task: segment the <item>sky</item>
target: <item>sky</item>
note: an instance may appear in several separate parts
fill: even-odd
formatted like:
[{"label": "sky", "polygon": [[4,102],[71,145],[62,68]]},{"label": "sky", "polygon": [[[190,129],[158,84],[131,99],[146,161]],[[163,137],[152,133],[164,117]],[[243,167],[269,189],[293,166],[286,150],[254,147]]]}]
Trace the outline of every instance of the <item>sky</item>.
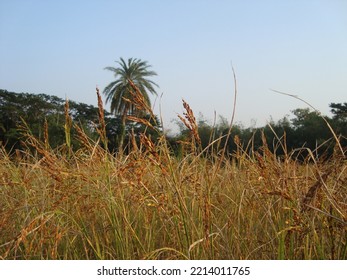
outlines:
[{"label": "sky", "polygon": [[[276,121],[289,114],[294,109],[308,106],[293,98],[274,93],[271,89],[298,95],[324,114],[329,115],[329,103],[347,102],[347,0],[293,0],[289,1],[213,0],[94,0],[58,0],[0,0],[0,88],[15,92],[44,93],[97,106],[95,90],[96,85],[102,90],[115,79],[111,71],[104,70],[108,66],[117,67],[116,61],[121,57],[125,59],[132,57],[147,61],[158,74],[151,79],[159,85],[157,98],[151,97],[155,113],[162,116],[164,128],[176,130],[173,120],[183,113],[182,98],[187,101],[197,117],[201,112],[204,119],[211,123],[220,115],[230,120],[232,114],[235,84],[233,78],[232,65],[236,75],[237,100],[235,122],[247,126],[262,126],[272,119]],[[104,107],[109,110],[109,103]]]}]

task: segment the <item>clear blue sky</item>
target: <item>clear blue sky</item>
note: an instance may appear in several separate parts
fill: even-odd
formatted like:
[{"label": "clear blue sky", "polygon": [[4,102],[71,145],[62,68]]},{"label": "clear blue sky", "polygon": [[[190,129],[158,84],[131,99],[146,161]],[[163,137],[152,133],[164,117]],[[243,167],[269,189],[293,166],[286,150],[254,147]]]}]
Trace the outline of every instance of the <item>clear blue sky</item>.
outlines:
[{"label": "clear blue sky", "polygon": [[[325,114],[329,114],[328,104],[332,102],[347,102],[347,0],[312,1],[308,0],[274,1],[172,0],[115,1],[107,0],[84,1],[64,0],[55,1],[43,0],[0,0],[0,88],[16,92],[45,93],[85,103],[96,105],[95,86],[99,86],[101,90],[113,79],[112,73],[103,69],[107,66],[116,66],[115,61],[122,57],[126,59],[132,57],[148,61],[159,75],[153,79],[160,87],[157,92],[163,93],[161,104],[165,127],[172,127],[170,120],[182,112],[181,97],[186,100],[197,115],[200,111],[207,120],[213,121],[214,112],[230,119],[233,103],[233,84],[231,60],[236,72],[238,87],[238,97],[236,120],[248,127],[254,119],[257,125],[263,125],[272,116],[276,121],[294,109],[307,106],[294,99],[273,93],[270,88],[298,95],[311,103]],[[160,113],[157,105],[154,112]]]}]

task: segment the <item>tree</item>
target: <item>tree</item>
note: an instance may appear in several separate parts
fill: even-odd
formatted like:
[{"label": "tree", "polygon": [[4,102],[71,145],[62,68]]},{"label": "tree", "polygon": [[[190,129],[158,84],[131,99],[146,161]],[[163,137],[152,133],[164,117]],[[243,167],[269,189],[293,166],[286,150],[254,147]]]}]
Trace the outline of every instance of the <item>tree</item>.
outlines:
[{"label": "tree", "polygon": [[22,123],[22,119],[28,124],[30,124],[30,129],[33,134],[38,137],[41,138],[43,134],[43,125],[45,118],[49,120],[51,115],[55,114],[58,109],[58,105],[56,104],[56,100],[51,99],[50,96],[43,94],[36,95],[25,93],[18,94],[4,90],[0,90],[0,123],[2,123],[0,130],[0,141],[10,149],[15,149],[20,148],[21,129],[17,126]]},{"label": "tree", "polygon": [[106,102],[111,102],[111,113],[116,115],[121,116],[121,126],[120,133],[118,136],[118,145],[119,149],[122,149],[125,136],[125,124],[127,115],[140,115],[143,113],[133,105],[133,94],[134,90],[131,84],[132,83],[137,87],[142,95],[144,101],[150,106],[150,101],[148,93],[156,94],[154,87],[158,85],[147,78],[158,74],[156,72],[149,70],[151,66],[145,61],[138,59],[129,58],[127,62],[121,57],[119,62],[117,60],[118,66],[117,68],[111,67],[106,67],[105,70],[113,71],[115,80],[105,87],[103,92],[106,96]]},{"label": "tree", "polygon": [[345,147],[347,146],[347,103],[345,102],[343,103],[333,103],[329,104],[331,111],[333,114],[333,124],[336,134],[339,136],[340,140],[340,144]]},{"label": "tree", "polygon": [[333,103],[329,104],[330,109],[331,107],[331,112],[333,113],[334,117],[332,118],[337,119],[344,121],[347,121],[347,104],[346,102],[344,103]]},{"label": "tree", "polygon": [[[31,134],[38,139],[43,140],[44,136],[44,124],[46,120],[48,125],[49,144],[51,148],[57,148],[65,143],[65,134],[64,130],[65,118],[65,114],[64,110],[65,100],[58,97],[44,94],[15,93],[0,89],[0,145],[5,146],[6,150],[11,151],[24,148],[20,140],[24,140],[26,131],[23,128],[23,120],[30,130]],[[98,123],[98,108],[87,104],[69,101],[69,113],[74,123],[79,125],[90,139],[96,140],[98,136],[94,125]],[[105,117],[109,123],[107,127],[107,133],[111,133],[116,127],[119,127],[119,120],[111,116],[110,112],[104,111]],[[81,146],[76,136],[77,135],[73,126],[71,132],[73,149],[76,150]]]},{"label": "tree", "polygon": [[[331,152],[330,141],[328,144],[326,141],[332,138],[332,134],[329,128],[322,117],[318,112],[305,108],[306,109],[296,109],[291,112],[296,116],[292,121],[294,132],[294,137],[296,141],[292,144],[295,147],[305,146],[318,154],[326,153],[329,147],[329,153]],[[326,116],[323,117],[331,124],[331,119]],[[320,148],[318,151],[318,146]]]}]

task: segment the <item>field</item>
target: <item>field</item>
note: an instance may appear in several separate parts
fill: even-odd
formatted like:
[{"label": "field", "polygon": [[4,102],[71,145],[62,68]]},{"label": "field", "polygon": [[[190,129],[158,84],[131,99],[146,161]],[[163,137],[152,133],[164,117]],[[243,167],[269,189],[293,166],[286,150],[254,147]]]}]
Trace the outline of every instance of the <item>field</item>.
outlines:
[{"label": "field", "polygon": [[[186,114],[181,119],[191,132],[191,138],[181,143],[183,152],[180,156],[174,155],[164,136],[156,143],[144,134],[140,137],[140,143],[136,143],[134,135],[130,151],[113,154],[107,151],[107,140],[105,136],[101,100],[99,96],[99,140],[95,143],[66,115],[66,144],[54,150],[48,144],[48,132],[42,140],[36,138],[24,127],[26,149],[10,155],[3,147],[0,153],[0,251],[0,259],[264,259],[347,259],[347,166],[344,154],[337,141],[333,157],[327,161],[317,158],[314,152],[305,150],[308,154],[305,160],[298,160],[300,150],[293,152],[286,151],[285,136],[278,136],[276,143],[266,143],[265,138],[261,150],[253,150],[251,142],[242,144],[238,138],[233,139],[238,152],[231,156],[224,154],[222,145],[218,148],[221,138],[211,139],[211,146],[203,151],[199,146],[199,138],[193,112],[185,102]],[[83,147],[75,152],[71,147],[70,130],[73,125],[78,132],[78,140]],[[280,147],[286,152],[280,159],[268,148],[269,144]]]}]

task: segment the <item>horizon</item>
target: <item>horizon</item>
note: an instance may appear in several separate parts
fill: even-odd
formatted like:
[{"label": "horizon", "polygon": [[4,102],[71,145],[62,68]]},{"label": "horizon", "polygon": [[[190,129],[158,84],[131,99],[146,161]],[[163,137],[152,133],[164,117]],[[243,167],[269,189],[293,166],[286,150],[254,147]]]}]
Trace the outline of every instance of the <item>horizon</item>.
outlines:
[{"label": "horizon", "polygon": [[[235,124],[263,126],[272,117],[276,122],[297,108],[307,108],[306,104],[292,98],[275,94],[272,89],[296,95],[310,103],[324,115],[330,115],[329,104],[346,102],[347,44],[347,1],[261,1],[217,1],[188,1],[162,2],[157,0],[145,1],[66,1],[52,2],[15,0],[11,1],[0,1],[0,57],[2,62],[0,68],[0,87],[12,92],[42,93],[96,106],[95,86],[99,86],[101,92],[113,79],[112,73],[103,69],[108,66],[115,66],[120,57],[127,59],[131,57],[147,61],[158,74],[151,79],[159,85],[158,100],[151,96],[155,114],[163,116],[165,129],[174,129],[175,125],[170,121],[183,112],[182,98],[189,104],[198,118],[200,112],[207,121],[213,122],[215,112],[230,121],[233,106],[234,90],[232,64],[236,73],[238,97],[236,107]],[[109,112],[109,103],[104,107]],[[159,100],[162,108],[160,113]]]}]

